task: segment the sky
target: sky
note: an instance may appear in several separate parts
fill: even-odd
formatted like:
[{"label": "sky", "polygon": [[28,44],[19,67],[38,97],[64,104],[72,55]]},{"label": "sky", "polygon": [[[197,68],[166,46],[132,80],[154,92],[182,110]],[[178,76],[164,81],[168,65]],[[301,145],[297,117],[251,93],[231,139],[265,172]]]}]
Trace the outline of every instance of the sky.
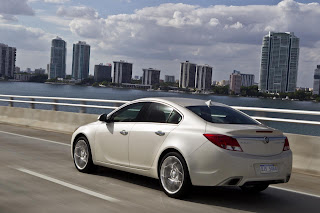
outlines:
[{"label": "sky", "polygon": [[320,62],[320,0],[170,0],[21,0],[0,0],[0,43],[4,43],[17,48],[17,58],[16,65],[23,70],[27,68],[45,68],[50,59],[50,52],[51,40],[57,36],[67,41],[67,74],[71,74],[72,54],[72,44],[81,41],[86,41],[91,47],[90,74],[93,74],[94,64],[105,63],[111,63],[116,60],[124,60],[133,63],[133,76],[142,74],[142,68],[155,68],[161,70],[161,79],[166,75],[175,75],[178,79],[180,62],[188,60],[198,64],[208,64],[213,67],[213,80],[219,80],[228,79],[233,70],[238,70],[244,73],[255,75],[255,81],[259,83],[259,75],[262,39],[269,31],[284,32],[293,32],[300,40],[300,51],[298,81],[297,86],[306,87],[312,87],[314,70]]}]

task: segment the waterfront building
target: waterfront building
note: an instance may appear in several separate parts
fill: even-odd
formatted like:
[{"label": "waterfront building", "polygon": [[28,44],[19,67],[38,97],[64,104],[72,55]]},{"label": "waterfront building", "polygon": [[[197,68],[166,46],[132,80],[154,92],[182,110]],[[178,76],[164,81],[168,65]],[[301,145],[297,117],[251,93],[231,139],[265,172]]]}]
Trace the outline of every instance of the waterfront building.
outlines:
[{"label": "waterfront building", "polygon": [[126,62],[122,60],[118,61],[114,61],[114,69],[112,81],[114,83],[120,84],[125,83],[131,83],[132,75],[132,70],[133,64],[131,63]]},{"label": "waterfront building", "polygon": [[313,94],[318,95],[320,95],[320,65],[317,65],[317,67],[314,72],[314,77],[313,90]]},{"label": "waterfront building", "polygon": [[197,65],[188,61],[185,62],[181,62],[180,69],[180,76],[179,87],[182,88],[195,88],[196,69],[196,67]]},{"label": "waterfront building", "polygon": [[121,86],[125,88],[140,89],[145,89],[145,90],[153,88],[152,87],[152,85],[138,84],[126,83],[122,83]]},{"label": "waterfront building", "polygon": [[255,77],[253,74],[241,74],[241,86],[247,87],[252,86],[254,85],[254,81]]},{"label": "waterfront building", "polygon": [[56,38],[52,40],[51,51],[50,62],[47,66],[48,75],[48,79],[63,78],[65,78],[66,74],[66,50],[67,52],[66,44],[67,46],[66,42],[59,37],[56,37]]},{"label": "waterfront building", "polygon": [[212,67],[211,67],[208,65],[197,65],[196,70],[195,88],[198,90],[207,90],[211,88],[212,72]]},{"label": "waterfront building", "polygon": [[87,43],[83,41],[79,41],[77,44],[73,44],[73,52],[72,71],[72,78],[79,81],[80,80],[86,79],[89,77],[89,73],[90,53],[90,45],[86,44]]},{"label": "waterfront building", "polygon": [[142,84],[145,85],[151,85],[160,84],[160,73],[161,71],[156,69],[150,68],[146,69],[143,69]]},{"label": "waterfront building", "polygon": [[230,76],[230,85],[229,89],[230,93],[233,92],[235,94],[240,94],[241,88],[241,79],[242,81],[241,75],[239,71],[234,71]]},{"label": "waterfront building", "polygon": [[16,57],[16,49],[15,47],[11,47],[5,44],[0,43],[0,77],[3,77],[14,78],[15,67]]},{"label": "waterfront building", "polygon": [[254,85],[254,81],[255,77],[253,74],[244,74],[239,71],[235,70],[234,69],[233,73],[237,73],[241,75],[241,86],[247,87],[252,86]]},{"label": "waterfront building", "polygon": [[175,82],[175,76],[173,75],[165,75],[165,79],[164,82],[173,83]]},{"label": "waterfront building", "polygon": [[95,65],[94,70],[94,81],[96,82],[100,82],[104,81],[111,82],[111,75],[112,65],[110,64],[103,65],[102,63],[98,65]]},{"label": "waterfront building", "polygon": [[37,68],[39,69],[35,69],[35,74],[38,75],[44,75],[46,70],[41,68]]},{"label": "waterfront building", "polygon": [[140,80],[140,76],[135,75],[134,78],[134,80]]},{"label": "waterfront building", "polygon": [[259,89],[264,92],[276,93],[283,92],[294,92],[296,87],[297,81],[298,68],[299,54],[299,38],[295,36],[293,32],[269,32],[269,34],[263,37],[261,56],[260,76],[260,80]]},{"label": "waterfront building", "polygon": [[15,69],[15,73],[20,73],[20,67],[17,67],[16,65]]},{"label": "waterfront building", "polygon": [[17,81],[21,81],[25,82],[30,81],[31,78],[35,76],[35,74],[25,73],[15,73],[14,76],[14,80]]}]

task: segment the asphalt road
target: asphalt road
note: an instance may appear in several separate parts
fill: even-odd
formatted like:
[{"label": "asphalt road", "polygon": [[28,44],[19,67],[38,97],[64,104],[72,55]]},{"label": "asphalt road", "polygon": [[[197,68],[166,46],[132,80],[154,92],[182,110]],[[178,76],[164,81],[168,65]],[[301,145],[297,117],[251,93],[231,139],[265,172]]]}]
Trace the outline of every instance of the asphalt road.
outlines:
[{"label": "asphalt road", "polygon": [[99,168],[95,174],[82,174],[75,169],[70,154],[70,135],[22,127],[0,124],[0,213],[21,212],[55,212],[84,212],[88,213],[101,212],[204,212],[308,212],[319,212],[320,194],[320,177],[294,173],[289,183],[275,186],[280,188],[270,188],[257,195],[251,195],[245,194],[237,188],[197,187],[193,189],[189,197],[183,200],[169,198],[161,191],[157,180],[106,168]]}]

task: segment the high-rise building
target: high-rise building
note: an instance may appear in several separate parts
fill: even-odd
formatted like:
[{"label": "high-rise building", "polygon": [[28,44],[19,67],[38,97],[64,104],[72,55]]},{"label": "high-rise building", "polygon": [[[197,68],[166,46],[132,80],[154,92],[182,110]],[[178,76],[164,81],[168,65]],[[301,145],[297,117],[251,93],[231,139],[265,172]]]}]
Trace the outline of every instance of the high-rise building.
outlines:
[{"label": "high-rise building", "polygon": [[65,41],[58,37],[56,37],[56,38],[52,40],[50,62],[47,67],[48,73],[48,78],[50,79],[61,78],[65,78],[66,74],[66,52],[67,50]]},{"label": "high-rise building", "polygon": [[143,69],[142,84],[147,85],[151,85],[160,84],[160,70],[155,69],[151,68],[147,68],[149,69]]},{"label": "high-rise building", "polygon": [[44,75],[46,70],[41,68],[37,68],[39,69],[35,69],[35,74],[40,75]]},{"label": "high-rise building", "polygon": [[318,95],[320,94],[320,65],[317,65],[317,69],[315,69],[314,76],[313,92],[313,94]]},{"label": "high-rise building", "polygon": [[174,83],[175,81],[175,76],[173,75],[165,75],[165,78],[164,82]]},{"label": "high-rise building", "polygon": [[240,94],[241,90],[241,79],[242,81],[241,73],[238,71],[234,71],[230,76],[230,84],[229,88],[230,92],[234,92],[234,94]]},{"label": "high-rise building", "polygon": [[80,41],[76,44],[73,44],[73,52],[72,71],[72,78],[76,80],[81,80],[86,79],[89,77],[89,73],[90,53],[90,45],[86,44],[86,42]]},{"label": "high-rise building", "polygon": [[195,88],[198,90],[206,90],[210,89],[211,85],[212,75],[212,67],[211,67],[208,65],[197,65],[196,75],[195,84]]},{"label": "high-rise building", "polygon": [[132,75],[132,70],[133,64],[131,63],[126,62],[122,60],[118,61],[114,61],[114,71],[112,81],[114,83],[120,84],[123,83],[131,83]]},{"label": "high-rise building", "polygon": [[94,79],[96,82],[100,82],[104,81],[111,82],[111,75],[112,65],[110,64],[103,65],[102,63],[98,65],[95,65],[94,70]]},{"label": "high-rise building", "polygon": [[20,67],[16,66],[15,69],[15,73],[20,73]]},{"label": "high-rise building", "polygon": [[10,47],[7,45],[0,43],[0,77],[4,77],[13,78],[14,76],[15,69],[16,53],[16,48],[14,47]]},{"label": "high-rise building", "polygon": [[184,62],[181,62],[180,69],[180,76],[179,87],[184,88],[195,88],[196,67],[196,64],[192,63],[191,63],[188,61]]},{"label": "high-rise building", "polygon": [[241,74],[241,86],[247,87],[252,86],[254,85],[254,81],[255,77],[253,74],[243,74],[239,72],[241,71],[234,70],[233,73],[236,73]]},{"label": "high-rise building", "polygon": [[269,35],[264,36],[262,44],[262,48],[260,74],[260,79],[259,90],[273,93],[286,92],[294,92],[296,87],[298,70],[299,52],[299,38],[294,35],[294,33],[290,32],[282,33],[284,32],[269,32]]}]

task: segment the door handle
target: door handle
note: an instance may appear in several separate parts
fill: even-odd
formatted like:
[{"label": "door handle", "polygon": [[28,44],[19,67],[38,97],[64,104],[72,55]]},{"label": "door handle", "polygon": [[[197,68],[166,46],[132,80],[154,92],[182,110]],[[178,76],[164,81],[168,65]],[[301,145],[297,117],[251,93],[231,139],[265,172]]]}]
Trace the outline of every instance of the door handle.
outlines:
[{"label": "door handle", "polygon": [[161,131],[158,131],[154,133],[159,136],[164,136],[165,134],[165,133]]},{"label": "door handle", "polygon": [[121,133],[119,134],[126,135],[129,133],[127,131],[123,130],[119,132]]}]

